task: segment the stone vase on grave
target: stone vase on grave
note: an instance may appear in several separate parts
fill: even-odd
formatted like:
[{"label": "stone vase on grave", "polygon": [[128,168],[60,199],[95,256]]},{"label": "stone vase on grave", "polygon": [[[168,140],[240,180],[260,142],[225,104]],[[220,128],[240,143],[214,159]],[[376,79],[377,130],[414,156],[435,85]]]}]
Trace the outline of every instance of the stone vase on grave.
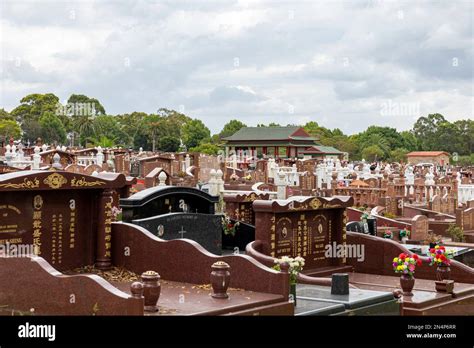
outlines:
[{"label": "stone vase on grave", "polygon": [[224,299],[228,298],[227,290],[229,286],[230,280],[230,271],[229,273],[230,266],[226,262],[220,261],[216,261],[211,267],[212,273],[211,271],[210,279],[211,285],[213,289],[213,293],[210,295],[214,298]]},{"label": "stone vase on grave", "polygon": [[157,303],[159,299],[161,291],[160,277],[158,273],[153,271],[145,271],[141,276],[141,280],[143,284],[144,308],[145,311],[152,312],[157,312],[158,308]]},{"label": "stone vase on grave", "polygon": [[415,279],[414,277],[407,274],[402,274],[400,278],[400,284],[403,291],[403,295],[406,296],[413,296],[413,295],[412,291],[415,283]]},{"label": "stone vase on grave", "polygon": [[450,267],[447,265],[444,264],[442,265],[437,266],[436,273],[436,277],[437,281],[451,280],[450,279],[451,270]]}]

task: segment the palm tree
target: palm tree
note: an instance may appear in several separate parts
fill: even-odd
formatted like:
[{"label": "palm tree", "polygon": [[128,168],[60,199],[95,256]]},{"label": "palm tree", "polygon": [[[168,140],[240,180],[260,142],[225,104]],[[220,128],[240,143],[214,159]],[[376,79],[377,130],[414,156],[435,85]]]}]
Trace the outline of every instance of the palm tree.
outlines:
[{"label": "palm tree", "polygon": [[92,135],[95,136],[96,134],[95,126],[94,122],[93,117],[91,117],[86,115],[84,116],[76,116],[73,122],[73,126],[75,131],[85,138]]}]

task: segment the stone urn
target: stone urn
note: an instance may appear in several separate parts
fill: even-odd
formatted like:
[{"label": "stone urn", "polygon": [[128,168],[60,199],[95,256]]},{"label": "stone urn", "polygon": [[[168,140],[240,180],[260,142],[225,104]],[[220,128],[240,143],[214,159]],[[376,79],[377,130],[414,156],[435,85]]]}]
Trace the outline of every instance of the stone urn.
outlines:
[{"label": "stone urn", "polygon": [[161,290],[160,277],[158,273],[154,271],[145,271],[141,276],[141,280],[143,284],[144,308],[145,311],[150,312],[157,312],[158,308],[157,303],[160,296]]},{"label": "stone urn", "polygon": [[437,266],[436,273],[436,277],[437,281],[451,280],[450,279],[451,270],[449,266],[444,264],[442,265]]},{"label": "stone urn", "polygon": [[211,267],[212,273],[211,271],[210,279],[211,285],[213,289],[213,293],[210,295],[214,298],[224,299],[228,298],[227,290],[229,286],[230,280],[230,271],[229,273],[230,266],[226,262],[220,261],[216,261]]},{"label": "stone urn", "polygon": [[402,274],[400,278],[400,284],[403,291],[403,295],[406,296],[413,296],[413,295],[412,291],[415,283],[415,278],[407,274]]}]

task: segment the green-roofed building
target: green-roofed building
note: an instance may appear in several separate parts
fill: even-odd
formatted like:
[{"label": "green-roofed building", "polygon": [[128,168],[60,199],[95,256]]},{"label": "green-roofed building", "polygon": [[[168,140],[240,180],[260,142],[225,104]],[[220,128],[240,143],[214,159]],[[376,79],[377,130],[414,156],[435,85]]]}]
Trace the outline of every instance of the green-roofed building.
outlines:
[{"label": "green-roofed building", "polygon": [[328,155],[342,157],[343,153],[333,148],[321,146],[316,142],[319,140],[311,136],[301,127],[295,126],[289,126],[287,127],[246,127],[242,128],[231,136],[224,138],[227,153],[244,151],[251,156],[262,157],[262,156],[278,158],[288,158],[319,157],[324,158],[325,154],[318,147],[330,150]]}]

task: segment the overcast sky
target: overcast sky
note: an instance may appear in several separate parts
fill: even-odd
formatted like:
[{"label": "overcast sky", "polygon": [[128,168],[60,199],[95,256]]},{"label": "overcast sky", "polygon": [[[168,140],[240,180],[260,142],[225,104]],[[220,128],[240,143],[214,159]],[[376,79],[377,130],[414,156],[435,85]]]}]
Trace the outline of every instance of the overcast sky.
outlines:
[{"label": "overcast sky", "polygon": [[473,6],[471,1],[442,0],[437,2],[368,0],[354,1],[129,1],[45,1],[1,0],[1,107],[11,111],[26,94],[53,92],[64,102],[72,93],[85,94],[100,100],[109,114],[137,111],[154,112],[160,107],[173,108],[203,121],[215,133],[229,120],[236,117],[249,125],[272,122],[298,124],[313,120],[326,127],[339,128],[350,134],[360,131],[373,124],[393,126],[401,130],[410,128],[418,116],[438,112],[450,120],[473,118]]}]

